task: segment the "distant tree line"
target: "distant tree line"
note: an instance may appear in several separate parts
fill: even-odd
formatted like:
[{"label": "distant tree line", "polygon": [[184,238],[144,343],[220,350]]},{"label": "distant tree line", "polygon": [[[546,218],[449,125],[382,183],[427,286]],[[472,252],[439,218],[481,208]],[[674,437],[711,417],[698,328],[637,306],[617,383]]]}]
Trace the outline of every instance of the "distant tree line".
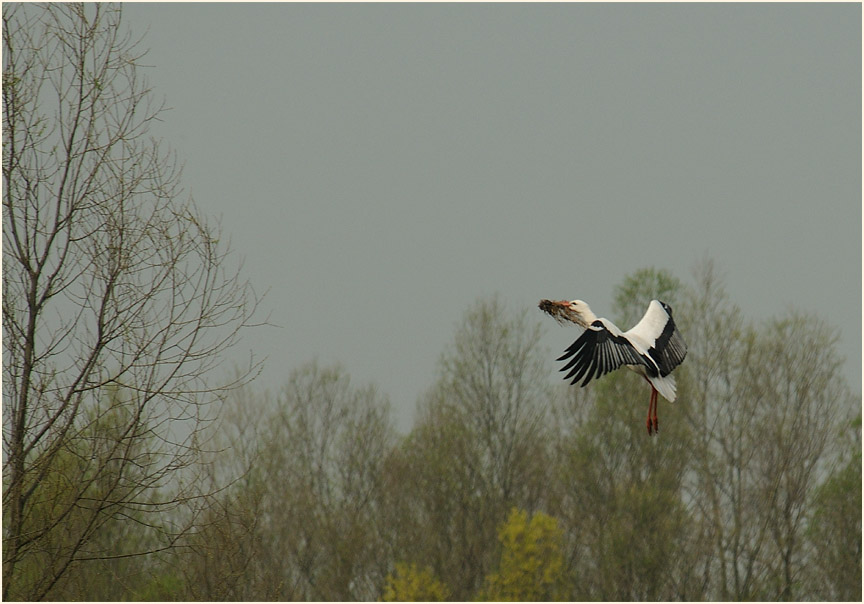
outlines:
[{"label": "distant tree line", "polygon": [[558,382],[552,353],[539,346],[544,323],[537,309],[512,309],[496,296],[480,299],[468,309],[436,365],[434,384],[418,399],[415,423],[407,434],[397,432],[387,397],[373,386],[353,383],[346,368],[310,362],[292,370],[277,393],[256,386],[255,363],[233,374],[220,365],[226,351],[256,315],[257,297],[237,271],[228,270],[228,249],[191,201],[180,201],[175,165],[146,134],[161,109],[136,70],[140,53],[120,28],[120,8],[108,5],[3,6],[3,598],[14,600],[861,600],[861,404],[843,377],[837,330],[818,317],[791,311],[757,324],[730,300],[711,261],[698,262],[688,283],[655,267],[635,271],[616,288],[612,319],[632,325],[653,297],[669,303],[690,350],[678,371],[678,401],[660,404],[660,435],[652,438],[645,433],[646,385],[628,372],[615,372],[583,389]]},{"label": "distant tree line", "polygon": [[539,347],[540,326],[528,311],[508,310],[498,297],[480,300],[469,309],[440,360],[436,384],[420,400],[415,425],[406,436],[394,432],[386,399],[370,387],[354,387],[344,369],[311,363],[294,371],[283,389],[274,396],[247,388],[230,396],[219,437],[220,448],[233,453],[215,459],[214,473],[242,472],[242,479],[214,496],[206,530],[199,532],[189,550],[172,551],[172,580],[183,596],[197,599],[396,600],[428,599],[563,600],[769,600],[858,599],[861,591],[860,405],[843,380],[834,330],[817,319],[792,312],[756,326],[728,299],[710,262],[698,267],[692,285],[684,285],[666,271],[647,269],[630,275],[616,291],[616,315],[624,324],[656,296],[669,302],[692,348],[679,373],[679,400],[662,408],[660,437],[650,438],[644,428],[645,383],[632,375],[612,374],[584,389],[550,383],[550,354]]}]

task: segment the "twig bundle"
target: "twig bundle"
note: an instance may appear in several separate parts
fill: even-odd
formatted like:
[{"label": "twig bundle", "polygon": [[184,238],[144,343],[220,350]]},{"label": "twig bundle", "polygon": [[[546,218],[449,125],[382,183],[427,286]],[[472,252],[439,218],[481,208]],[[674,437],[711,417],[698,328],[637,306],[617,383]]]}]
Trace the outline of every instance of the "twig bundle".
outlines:
[{"label": "twig bundle", "polygon": [[562,324],[569,322],[576,322],[574,313],[570,310],[568,301],[551,301],[543,298],[538,305],[539,309],[552,317],[558,322]]}]

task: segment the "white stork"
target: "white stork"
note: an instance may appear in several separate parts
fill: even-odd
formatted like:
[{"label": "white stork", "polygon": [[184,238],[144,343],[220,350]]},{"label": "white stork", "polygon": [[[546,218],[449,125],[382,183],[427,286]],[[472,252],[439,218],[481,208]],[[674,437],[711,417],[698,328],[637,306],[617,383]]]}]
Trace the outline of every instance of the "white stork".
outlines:
[{"label": "white stork", "polygon": [[652,300],[641,320],[628,331],[622,332],[608,319],[597,317],[585,302],[580,300],[566,301],[541,300],[539,308],[561,322],[568,320],[582,327],[586,330],[557,360],[561,361],[571,358],[561,371],[569,371],[564,379],[573,378],[571,385],[583,378],[581,386],[585,386],[592,378],[598,378],[624,365],[645,378],[652,387],[646,423],[649,435],[658,432],[657,405],[658,392],[671,403],[676,399],[676,384],[671,372],[685,359],[687,347],[673,320],[671,307],[661,301]]}]

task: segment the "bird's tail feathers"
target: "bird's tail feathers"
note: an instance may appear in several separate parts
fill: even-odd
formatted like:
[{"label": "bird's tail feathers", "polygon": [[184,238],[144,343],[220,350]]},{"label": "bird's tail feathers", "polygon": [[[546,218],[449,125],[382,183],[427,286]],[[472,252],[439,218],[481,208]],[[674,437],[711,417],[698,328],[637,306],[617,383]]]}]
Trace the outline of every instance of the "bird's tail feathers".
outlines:
[{"label": "bird's tail feathers", "polygon": [[650,377],[649,379],[655,389],[666,399],[670,402],[674,402],[676,398],[676,384],[674,376],[670,375],[663,377]]}]

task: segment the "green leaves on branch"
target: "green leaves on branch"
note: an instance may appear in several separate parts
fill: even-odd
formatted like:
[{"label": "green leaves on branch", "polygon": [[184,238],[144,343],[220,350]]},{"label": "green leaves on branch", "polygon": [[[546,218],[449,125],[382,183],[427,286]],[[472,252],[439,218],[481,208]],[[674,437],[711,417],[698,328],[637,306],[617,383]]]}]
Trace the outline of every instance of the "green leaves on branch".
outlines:
[{"label": "green leaves on branch", "polygon": [[[556,519],[542,512],[537,512],[531,516],[524,510],[513,508],[506,521],[499,527],[498,536],[501,551],[497,570],[487,576],[484,587],[475,595],[476,600],[497,601],[553,601],[569,599],[568,575],[563,556],[563,535]],[[434,574],[430,567],[419,569],[416,564],[396,563],[394,574],[388,575],[383,597],[383,601],[441,601],[449,597],[449,590]]]},{"label": "green leaves on branch", "polygon": [[397,563],[394,574],[388,575],[382,601],[445,601],[449,595],[449,591],[443,583],[434,577],[431,568],[425,567],[420,571],[415,564]]},{"label": "green leaves on branch", "polygon": [[568,581],[563,555],[563,536],[556,519],[539,511],[530,517],[526,511],[513,508],[507,521],[499,530],[499,539],[502,551],[498,570],[487,577],[486,584],[480,599],[494,601],[550,601],[565,600],[569,598]]}]

